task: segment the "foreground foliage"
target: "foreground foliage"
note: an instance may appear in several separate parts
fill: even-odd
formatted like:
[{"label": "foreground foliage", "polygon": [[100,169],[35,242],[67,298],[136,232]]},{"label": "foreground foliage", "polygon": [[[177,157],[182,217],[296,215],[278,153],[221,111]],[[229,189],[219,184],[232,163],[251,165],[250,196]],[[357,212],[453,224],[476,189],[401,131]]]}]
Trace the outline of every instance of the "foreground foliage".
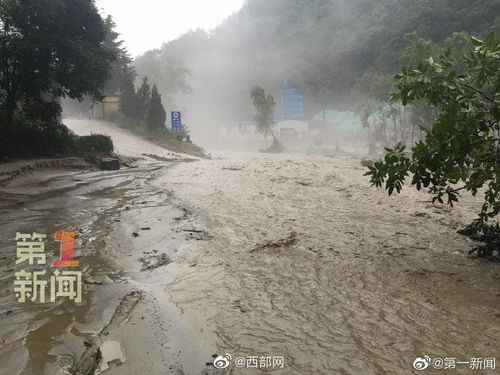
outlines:
[{"label": "foreground foliage", "polygon": [[451,205],[459,200],[459,192],[465,190],[475,195],[479,193],[484,194],[484,201],[478,218],[460,233],[478,236],[488,243],[476,249],[480,255],[492,255],[494,250],[499,248],[500,227],[489,224],[500,212],[500,181],[499,177],[500,141],[500,128],[499,124],[500,110],[500,39],[494,31],[483,40],[471,38],[474,49],[460,60],[453,56],[449,48],[436,63],[432,58],[419,64],[417,68],[403,68],[402,73],[395,76],[395,85],[398,91],[391,99],[407,104],[419,100],[423,100],[438,111],[437,118],[431,128],[424,128],[425,139],[416,143],[413,147],[411,155],[405,152],[405,146],[400,144],[388,149],[384,159],[376,162],[367,173],[375,186],[385,186],[389,193],[400,192],[407,177],[411,176],[411,183],[419,190],[426,187],[433,196],[433,201],[445,202]]}]

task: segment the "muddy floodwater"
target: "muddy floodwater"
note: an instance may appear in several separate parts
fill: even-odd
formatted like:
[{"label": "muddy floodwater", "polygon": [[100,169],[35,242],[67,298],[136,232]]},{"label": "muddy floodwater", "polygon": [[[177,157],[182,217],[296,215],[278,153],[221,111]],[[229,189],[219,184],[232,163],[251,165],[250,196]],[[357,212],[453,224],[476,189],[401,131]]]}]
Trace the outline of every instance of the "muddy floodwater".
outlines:
[{"label": "muddy floodwater", "polygon": [[[499,357],[500,323],[500,270],[497,263],[466,256],[475,244],[455,231],[473,219],[480,201],[465,196],[456,208],[431,204],[429,195],[407,188],[400,196],[388,197],[385,192],[370,186],[358,159],[293,154],[273,155],[214,152],[214,159],[189,162],[168,162],[145,157],[132,167],[114,172],[80,172],[52,177],[40,194],[22,195],[22,191],[2,193],[0,211],[0,374],[46,374],[83,373],[82,361],[93,345],[102,349],[106,364],[87,373],[122,374],[350,374],[413,374],[412,364],[416,357],[429,356],[467,361],[473,357]],[[50,304],[17,303],[13,290],[16,232],[39,232],[51,234],[58,230],[73,230],[77,233],[76,250],[86,282],[82,304],[66,301]],[[213,372],[213,354],[226,354],[236,357],[284,357],[284,367],[263,369],[237,368],[233,361],[226,370]],[[57,258],[58,250],[55,241],[49,241],[48,254]],[[467,365],[457,366],[454,373],[471,374]]]},{"label": "muddy floodwater", "polygon": [[[465,196],[462,204],[452,210],[447,206],[431,204],[429,195],[409,189],[399,196],[389,198],[384,191],[370,187],[358,160],[300,155],[219,154],[220,159],[176,166],[154,183],[172,191],[179,200],[190,207],[205,220],[211,240],[187,244],[178,262],[197,263],[197,272],[181,274],[165,290],[184,311],[199,312],[216,328],[218,351],[236,356],[285,356],[285,368],[269,372],[280,374],[411,374],[414,359],[423,355],[467,361],[472,357],[498,357],[500,333],[500,279],[498,263],[466,258],[472,242],[454,232],[474,218],[478,202]],[[470,374],[470,368],[457,366],[457,373]],[[233,368],[229,373],[253,373]]]}]

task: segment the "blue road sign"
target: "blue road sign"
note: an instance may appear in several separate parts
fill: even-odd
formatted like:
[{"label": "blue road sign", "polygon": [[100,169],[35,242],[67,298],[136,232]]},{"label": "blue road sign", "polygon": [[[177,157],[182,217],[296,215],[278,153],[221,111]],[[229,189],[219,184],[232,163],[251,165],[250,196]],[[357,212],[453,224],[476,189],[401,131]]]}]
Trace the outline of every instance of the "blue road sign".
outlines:
[{"label": "blue road sign", "polygon": [[172,131],[180,131],[182,128],[182,119],[181,112],[179,111],[172,111],[171,114],[171,125]]}]

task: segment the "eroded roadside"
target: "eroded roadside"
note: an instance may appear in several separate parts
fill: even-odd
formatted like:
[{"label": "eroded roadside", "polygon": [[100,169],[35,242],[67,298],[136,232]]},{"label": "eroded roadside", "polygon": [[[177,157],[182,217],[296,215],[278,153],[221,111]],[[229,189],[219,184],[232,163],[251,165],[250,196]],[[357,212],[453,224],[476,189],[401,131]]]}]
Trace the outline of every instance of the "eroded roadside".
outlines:
[{"label": "eroded roadside", "polygon": [[[188,241],[203,241],[205,231],[195,214],[173,203],[168,191],[151,186],[151,180],[171,166],[172,162],[147,158],[131,168],[110,172],[77,172],[51,178],[44,193],[24,195],[3,192],[0,216],[0,374],[60,374],[69,373],[89,375],[103,371],[110,374],[200,374],[213,349],[204,321],[191,320],[169,300],[163,289],[178,272],[188,272],[194,265],[181,265],[171,262]],[[52,237],[55,231],[76,231],[76,256],[80,262],[85,286],[81,303],[64,300],[54,304],[21,304],[16,300],[13,289],[16,247],[15,238],[16,232],[33,233],[46,233],[49,239],[47,253],[49,258],[58,258],[58,251]],[[93,364],[95,356],[104,356],[99,368]]]}]

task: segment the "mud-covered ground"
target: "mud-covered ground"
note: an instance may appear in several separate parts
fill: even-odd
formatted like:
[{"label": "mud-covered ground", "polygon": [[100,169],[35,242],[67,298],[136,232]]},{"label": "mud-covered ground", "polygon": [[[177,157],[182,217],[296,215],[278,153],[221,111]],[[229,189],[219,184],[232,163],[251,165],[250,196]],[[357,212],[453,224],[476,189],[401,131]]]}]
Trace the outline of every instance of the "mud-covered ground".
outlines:
[{"label": "mud-covered ground", "polygon": [[[199,313],[216,327],[218,351],[236,356],[285,356],[285,369],[271,371],[279,374],[411,374],[414,359],[423,355],[467,361],[472,357],[498,357],[500,333],[500,277],[498,264],[466,257],[474,243],[454,231],[473,219],[478,206],[477,200],[465,196],[457,208],[431,204],[429,195],[408,188],[400,196],[388,197],[384,191],[370,187],[358,160],[300,155],[219,154],[216,160],[177,165],[154,183],[171,190],[181,203],[189,206],[205,220],[211,240],[188,244],[176,261],[196,265],[196,271],[178,275],[165,290],[185,312]],[[470,370],[466,365],[457,365],[456,373],[470,374]],[[252,371],[232,368],[231,373],[252,373]]]},{"label": "mud-covered ground", "polygon": [[[56,160],[45,162],[31,161],[2,164],[8,178],[0,188],[0,375],[72,374],[87,375],[100,373],[113,374],[199,374],[207,368],[206,362],[212,358],[215,340],[203,332],[206,326],[190,320],[170,299],[163,289],[176,273],[187,270],[190,265],[178,265],[173,261],[185,242],[205,240],[206,234],[196,215],[173,202],[169,191],[152,186],[151,182],[177,162],[194,160],[184,155],[168,151],[119,129],[110,128],[117,152],[137,159],[118,171],[96,171],[83,163],[72,163]],[[18,303],[14,291],[15,271],[47,271],[46,280],[56,269],[49,264],[59,257],[59,244],[54,239],[54,232],[63,230],[76,232],[75,257],[81,263],[77,269],[83,273],[83,299],[80,304],[61,297],[54,304]],[[47,235],[47,265],[16,265],[16,232],[27,233],[39,232]],[[71,128],[81,135],[108,129],[100,122],[69,121]],[[98,347],[103,357],[99,365],[95,360]]]},{"label": "mud-covered ground", "polygon": [[[408,188],[399,196],[387,197],[384,191],[370,187],[358,160],[300,154],[214,153],[215,159],[180,163],[182,158],[125,132],[112,136],[120,153],[141,158],[121,171],[105,172],[67,170],[45,173],[43,180],[28,174],[2,188],[0,198],[0,374],[45,375],[76,373],[187,375],[214,374],[411,374],[415,357],[451,357],[464,362],[473,357],[497,357],[500,337],[500,278],[498,264],[466,256],[474,243],[455,231],[473,219],[480,201],[465,196],[456,208],[432,204],[428,195]],[[13,291],[15,264],[15,232],[41,232],[49,235],[48,257],[57,259],[58,249],[51,235],[58,230],[73,230],[77,233],[76,252],[85,283],[82,304],[63,300],[55,304],[18,304]],[[236,368],[234,360],[246,356],[283,356],[285,368],[265,369]],[[226,370],[213,371],[213,354],[231,354],[232,362]],[[103,124],[78,122],[70,124],[82,135]],[[456,370],[428,370],[424,373],[452,372],[471,374],[466,365],[458,365]],[[104,358],[98,366],[93,359],[99,347]],[[477,373],[496,373],[485,369]]]},{"label": "mud-covered ground", "polygon": [[[14,194],[5,189],[2,194],[3,207],[0,212],[0,374],[50,375],[72,373],[83,375],[94,374],[95,361],[86,357],[87,348],[84,343],[94,342],[94,348],[101,348],[104,359],[96,373],[107,368],[107,360],[113,362],[106,374],[137,374],[143,372],[154,374],[170,374],[201,373],[214,345],[197,327],[196,322],[187,320],[164,292],[165,286],[177,272],[184,271],[190,266],[176,264],[172,261],[184,243],[193,240],[193,232],[198,236],[204,232],[195,215],[173,203],[167,192],[151,186],[150,181],[173,164],[150,159],[140,161],[133,167],[114,172],[81,172],[58,176],[45,183],[51,188],[38,195],[29,187]],[[76,231],[75,251],[83,276],[83,302],[77,303],[63,298],[54,303],[39,304],[18,302],[14,294],[14,273],[22,269],[54,273],[49,261],[59,258],[59,248],[53,237],[55,231]],[[16,232],[27,233],[37,232],[47,234],[47,266],[16,265]],[[117,367],[114,361],[123,362]]]}]

